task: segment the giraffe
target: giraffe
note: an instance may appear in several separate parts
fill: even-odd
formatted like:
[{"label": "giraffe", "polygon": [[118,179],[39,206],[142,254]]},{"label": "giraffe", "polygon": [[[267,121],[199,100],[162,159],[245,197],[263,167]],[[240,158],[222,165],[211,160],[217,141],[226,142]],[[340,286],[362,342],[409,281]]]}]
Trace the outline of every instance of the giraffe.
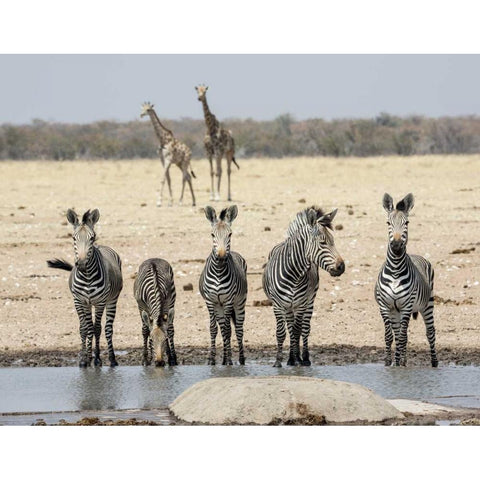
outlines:
[{"label": "giraffe", "polygon": [[172,205],[172,194],[171,181],[169,169],[172,164],[177,165],[182,172],[182,189],[179,202],[182,206],[185,184],[188,183],[192,197],[192,206],[196,206],[196,202],[191,179],[196,177],[190,165],[191,157],[191,151],[189,147],[175,138],[172,131],[165,127],[160,121],[154,109],[154,105],[149,102],[145,102],[142,106],[142,111],[139,117],[149,116],[160,144],[158,151],[160,157],[164,168],[164,174],[157,202],[157,206],[162,206],[163,192],[165,181],[167,181],[170,195],[169,207]]},{"label": "giraffe", "polygon": [[[207,132],[204,138],[204,146],[210,165],[211,187],[211,194],[210,199],[219,201],[220,197],[219,193],[221,180],[222,170],[221,163],[224,156],[227,161],[228,191],[228,201],[231,201],[231,187],[230,183],[231,167],[232,162],[239,168],[234,156],[235,152],[234,140],[232,136],[232,132],[221,127],[215,115],[210,110],[206,98],[206,93],[208,86],[203,85],[195,86],[198,96],[198,100],[202,103],[206,126],[207,126]],[[216,160],[216,175],[218,179],[217,188],[215,193],[214,186],[213,156]]]}]

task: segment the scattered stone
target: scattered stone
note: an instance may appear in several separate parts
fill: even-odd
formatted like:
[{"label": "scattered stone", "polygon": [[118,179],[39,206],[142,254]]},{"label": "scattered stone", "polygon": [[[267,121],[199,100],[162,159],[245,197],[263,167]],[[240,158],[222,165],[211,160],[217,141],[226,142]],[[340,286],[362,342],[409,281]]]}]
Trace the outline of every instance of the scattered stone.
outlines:
[{"label": "scattered stone", "polygon": [[268,226],[267,225],[264,229],[264,231],[271,231],[271,228]]},{"label": "scattered stone", "polygon": [[454,254],[467,254],[473,251],[475,251],[475,247],[470,247],[472,248],[464,248],[456,249],[449,253]]},{"label": "scattered stone", "polygon": [[306,203],[306,200],[303,198],[302,198],[298,200],[298,203]]},{"label": "scattered stone", "polygon": [[214,378],[199,382],[182,393],[169,407],[172,413],[178,418],[187,422],[216,425],[236,425],[245,424],[267,425],[304,424],[316,425],[332,423],[379,422],[391,419],[404,419],[403,413],[369,389],[358,384],[316,378],[289,376],[273,376],[275,377]]},{"label": "scattered stone", "polygon": [[20,206],[19,205],[18,210],[22,210],[27,208],[24,206]]},{"label": "scattered stone", "polygon": [[343,228],[344,228],[342,224],[336,224],[335,226],[335,230],[343,230]]},{"label": "scattered stone", "polygon": [[147,203],[143,202],[139,205],[142,207],[148,206],[147,205]]},{"label": "scattered stone", "polygon": [[271,300],[267,299],[263,299],[265,300],[254,300],[252,304],[252,305],[257,307],[260,306],[272,306],[272,304]]},{"label": "scattered stone", "polygon": [[192,283],[188,283],[184,285],[183,286],[183,290],[186,291],[193,291],[193,285]]},{"label": "scattered stone", "polygon": [[353,215],[354,213],[353,209],[349,209],[348,212],[349,215]]}]

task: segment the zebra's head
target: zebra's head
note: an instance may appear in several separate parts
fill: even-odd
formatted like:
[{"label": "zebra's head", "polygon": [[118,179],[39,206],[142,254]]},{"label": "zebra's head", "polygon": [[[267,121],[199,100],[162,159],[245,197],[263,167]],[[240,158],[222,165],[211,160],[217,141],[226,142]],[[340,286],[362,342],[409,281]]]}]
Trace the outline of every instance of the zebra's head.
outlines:
[{"label": "zebra's head", "polygon": [[213,252],[216,258],[223,262],[230,253],[230,241],[232,233],[231,225],[238,213],[238,209],[236,205],[234,205],[222,210],[218,219],[217,217],[215,209],[209,206],[205,207],[205,216],[210,222],[212,227],[211,234],[213,242]]},{"label": "zebra's head", "polygon": [[332,212],[322,215],[319,219],[315,209],[312,208],[307,211],[307,222],[310,233],[307,238],[307,252],[310,261],[328,272],[332,276],[339,276],[343,274],[345,270],[345,264],[342,258],[337,251],[334,242],[334,237],[331,228],[331,223],[337,212],[335,208]]},{"label": "zebra's head", "polygon": [[68,209],[67,214],[67,220],[73,227],[73,236],[75,260],[75,266],[81,271],[86,271],[86,266],[93,253],[93,247],[96,237],[94,226],[98,221],[100,216],[98,209],[94,209],[91,213],[89,210],[85,212],[80,223],[77,213],[72,209]]},{"label": "zebra's head", "polygon": [[153,111],[154,105],[149,102],[144,102],[142,105],[142,110],[140,116],[141,117],[147,116],[152,109]]},{"label": "zebra's head", "polygon": [[383,199],[383,206],[387,214],[387,220],[389,240],[389,244],[391,249],[394,254],[399,255],[405,251],[408,240],[408,216],[410,211],[414,205],[414,196],[410,193],[397,203],[395,210],[393,207],[393,198],[387,193],[385,193]]}]

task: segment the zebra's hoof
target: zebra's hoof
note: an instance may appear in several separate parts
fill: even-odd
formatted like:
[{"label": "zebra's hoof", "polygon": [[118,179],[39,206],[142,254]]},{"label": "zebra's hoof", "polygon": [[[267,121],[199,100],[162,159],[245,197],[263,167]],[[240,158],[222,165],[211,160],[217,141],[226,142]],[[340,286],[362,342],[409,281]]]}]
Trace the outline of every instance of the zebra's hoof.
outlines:
[{"label": "zebra's hoof", "polygon": [[82,368],[86,368],[90,365],[89,364],[86,360],[81,360],[79,363],[79,367]]},{"label": "zebra's hoof", "polygon": [[214,359],[209,359],[207,364],[210,365],[215,365],[216,363]]},{"label": "zebra's hoof", "polygon": [[283,366],[282,365],[280,361],[278,360],[274,363],[273,367],[279,368]]},{"label": "zebra's hoof", "polygon": [[110,362],[110,367],[114,367],[118,366],[118,361],[117,363],[116,359],[111,359]]},{"label": "zebra's hoof", "polygon": [[303,360],[301,363],[302,366],[311,366],[311,361],[307,359],[308,360]]},{"label": "zebra's hoof", "polygon": [[156,360],[155,362],[155,366],[158,367],[164,367],[165,365],[165,361],[163,360]]},{"label": "zebra's hoof", "polygon": [[102,362],[100,358],[95,358],[94,361],[94,366],[99,367],[103,366],[102,365]]},{"label": "zebra's hoof", "polygon": [[298,364],[299,363],[295,360],[293,360],[289,359],[287,363],[288,366],[297,366]]},{"label": "zebra's hoof", "polygon": [[438,367],[438,360],[432,360],[431,364],[433,365],[431,366],[435,368]]},{"label": "zebra's hoof", "polygon": [[392,365],[392,361],[391,359],[387,359],[384,361],[384,365],[388,367]]},{"label": "zebra's hoof", "polygon": [[241,365],[245,365],[245,358],[239,358],[239,364]]}]

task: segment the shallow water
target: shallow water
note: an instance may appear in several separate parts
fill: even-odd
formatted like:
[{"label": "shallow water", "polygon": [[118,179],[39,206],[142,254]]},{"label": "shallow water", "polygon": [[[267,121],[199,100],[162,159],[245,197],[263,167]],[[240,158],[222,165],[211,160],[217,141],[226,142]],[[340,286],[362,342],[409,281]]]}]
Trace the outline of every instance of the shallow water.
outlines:
[{"label": "shallow water", "polygon": [[339,366],[285,367],[276,370],[273,366],[250,363],[245,366],[181,366],[164,368],[129,366],[119,367],[112,369],[107,367],[82,369],[77,367],[41,368],[0,368],[0,413],[89,411],[135,409],[159,409],[167,407],[179,394],[198,381],[215,377],[233,377],[283,375],[293,375],[332,379],[356,383],[366,386],[385,398],[402,398],[426,401],[459,407],[480,408],[480,367],[470,366],[446,366],[436,369],[419,367],[389,368],[379,364],[364,364]]}]

